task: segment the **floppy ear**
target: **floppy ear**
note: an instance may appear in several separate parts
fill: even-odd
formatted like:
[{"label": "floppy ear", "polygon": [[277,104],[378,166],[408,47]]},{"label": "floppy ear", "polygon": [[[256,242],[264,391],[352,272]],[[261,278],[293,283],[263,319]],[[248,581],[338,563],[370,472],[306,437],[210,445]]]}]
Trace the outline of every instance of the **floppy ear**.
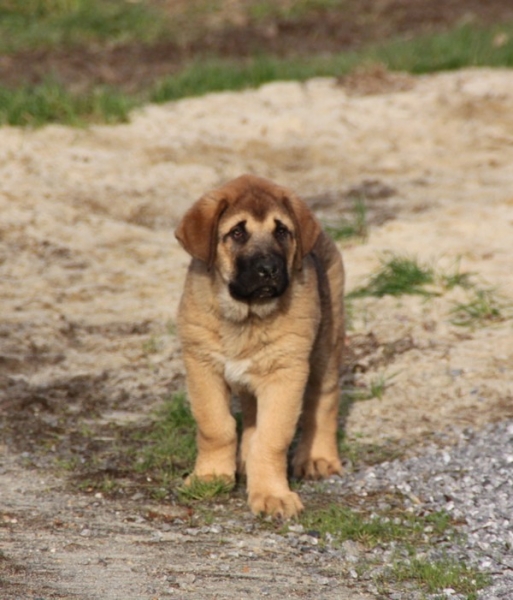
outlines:
[{"label": "floppy ear", "polygon": [[303,258],[312,250],[321,232],[321,226],[306,204],[299,197],[289,193],[282,199],[294,223],[297,247],[294,262],[295,267],[301,271]]},{"label": "floppy ear", "polygon": [[216,256],[218,223],[224,211],[227,207],[228,203],[226,199],[222,197],[214,195],[206,195],[199,199],[185,214],[175,232],[176,237],[184,249],[192,256],[206,263],[209,270],[213,266]]}]

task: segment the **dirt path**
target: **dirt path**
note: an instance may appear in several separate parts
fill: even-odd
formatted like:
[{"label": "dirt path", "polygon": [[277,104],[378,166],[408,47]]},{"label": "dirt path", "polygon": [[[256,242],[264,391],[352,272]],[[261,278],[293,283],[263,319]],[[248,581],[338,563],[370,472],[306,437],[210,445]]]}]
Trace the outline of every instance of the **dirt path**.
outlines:
[{"label": "dirt path", "polygon": [[[35,131],[0,129],[0,413],[0,540],[1,598],[158,598],[170,595],[193,598],[278,596],[314,598],[322,584],[323,598],[358,598],[329,556],[316,552],[313,542],[303,552],[254,525],[238,495],[233,500],[238,516],[231,526],[229,511],[209,529],[191,536],[187,524],[148,519],[145,499],[114,500],[70,492],[54,470],[56,460],[67,460],[77,449],[55,445],[59,432],[95,426],[99,421],[122,425],[143,420],[165,395],[182,388],[183,374],[173,321],[187,260],[170,232],[180,213],[205,190],[243,172],[254,172],[295,188],[329,224],[350,212],[355,194],[365,197],[371,221],[369,240],[344,247],[349,290],[361,284],[376,268],[384,252],[413,255],[442,273],[453,272],[457,261],[461,272],[472,272],[479,290],[497,286],[504,299],[504,317],[513,298],[513,116],[513,74],[509,71],[476,70],[413,79],[375,74],[344,87],[331,80],[269,85],[252,92],[219,94],[141,110],[129,125],[77,130],[54,126]],[[354,303],[351,345],[368,345],[360,358],[358,384],[369,386],[377,377],[390,382],[382,397],[354,404],[346,424],[348,439],[370,444],[406,440],[410,448],[434,434],[513,416],[513,331],[510,317],[470,329],[452,325],[450,309],[472,292],[456,287],[428,300],[418,296],[360,300]],[[377,93],[361,96],[363,88]]]},{"label": "dirt path", "polygon": [[130,501],[116,502],[103,500],[98,493],[95,497],[78,497],[63,490],[61,482],[48,475],[22,470],[17,465],[4,465],[0,478],[2,493],[2,549],[10,559],[6,572],[0,570],[1,600],[37,598],[72,598],[92,600],[118,600],[150,598],[236,598],[277,597],[285,594],[289,598],[315,597],[320,586],[324,599],[370,600],[371,596],[347,586],[337,572],[335,561],[317,554],[315,546],[293,547],[286,539],[256,531],[251,518],[246,517],[233,524],[220,514],[215,526],[196,528],[166,524],[158,515],[164,516],[167,521],[181,517],[187,521],[186,509],[169,509]]}]

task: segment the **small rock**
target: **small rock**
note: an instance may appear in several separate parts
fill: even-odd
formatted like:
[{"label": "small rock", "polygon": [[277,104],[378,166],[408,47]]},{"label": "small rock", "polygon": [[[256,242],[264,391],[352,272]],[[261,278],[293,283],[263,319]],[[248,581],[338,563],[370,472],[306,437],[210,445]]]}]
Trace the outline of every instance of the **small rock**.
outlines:
[{"label": "small rock", "polygon": [[308,544],[314,546],[318,545],[319,541],[316,537],[311,536],[307,534],[306,534],[299,536],[299,542],[306,544]]},{"label": "small rock", "polygon": [[302,533],[304,532],[304,528],[303,525],[299,524],[291,524],[293,525],[289,525],[288,530],[293,533]]},{"label": "small rock", "polygon": [[200,529],[194,528],[186,528],[184,532],[185,534],[190,536],[195,537],[200,533]]},{"label": "small rock", "polygon": [[192,573],[188,573],[178,576],[177,575],[176,582],[181,586],[185,586],[193,584],[196,580],[196,576]]},{"label": "small rock", "polygon": [[346,559],[350,562],[356,562],[359,560],[361,553],[360,549],[357,543],[350,540],[347,540],[342,543],[342,549]]}]

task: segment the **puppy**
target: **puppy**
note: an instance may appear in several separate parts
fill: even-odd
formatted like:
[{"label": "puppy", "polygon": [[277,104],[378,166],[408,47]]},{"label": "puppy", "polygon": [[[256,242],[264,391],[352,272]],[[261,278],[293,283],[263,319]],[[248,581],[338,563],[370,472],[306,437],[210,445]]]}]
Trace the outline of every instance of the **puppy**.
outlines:
[{"label": "puppy", "polygon": [[[208,479],[221,478],[234,483],[236,470],[247,475],[248,503],[253,513],[288,519],[297,515],[304,509],[298,494],[290,490],[287,479],[287,452],[298,425],[302,433],[293,459],[294,476],[318,479],[342,472],[337,446],[339,392],[338,379],[344,343],[344,271],[340,253],[303,201],[290,191],[267,180],[250,175],[243,175],[200,198],[185,214],[175,233],[183,248],[192,256],[179,309],[178,329],[182,344],[191,409],[197,424],[197,456],[192,478]],[[240,399],[243,428],[238,456],[236,423],[231,411],[231,395]]]}]

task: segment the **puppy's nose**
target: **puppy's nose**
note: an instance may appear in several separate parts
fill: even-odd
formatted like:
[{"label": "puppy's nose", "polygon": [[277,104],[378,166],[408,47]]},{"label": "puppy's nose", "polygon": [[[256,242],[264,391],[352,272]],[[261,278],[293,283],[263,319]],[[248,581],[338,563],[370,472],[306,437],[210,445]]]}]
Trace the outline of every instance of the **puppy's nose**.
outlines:
[{"label": "puppy's nose", "polygon": [[255,266],[257,272],[260,277],[267,279],[271,279],[275,278],[278,273],[279,267],[278,262],[276,258],[272,256],[268,256],[259,258]]}]

